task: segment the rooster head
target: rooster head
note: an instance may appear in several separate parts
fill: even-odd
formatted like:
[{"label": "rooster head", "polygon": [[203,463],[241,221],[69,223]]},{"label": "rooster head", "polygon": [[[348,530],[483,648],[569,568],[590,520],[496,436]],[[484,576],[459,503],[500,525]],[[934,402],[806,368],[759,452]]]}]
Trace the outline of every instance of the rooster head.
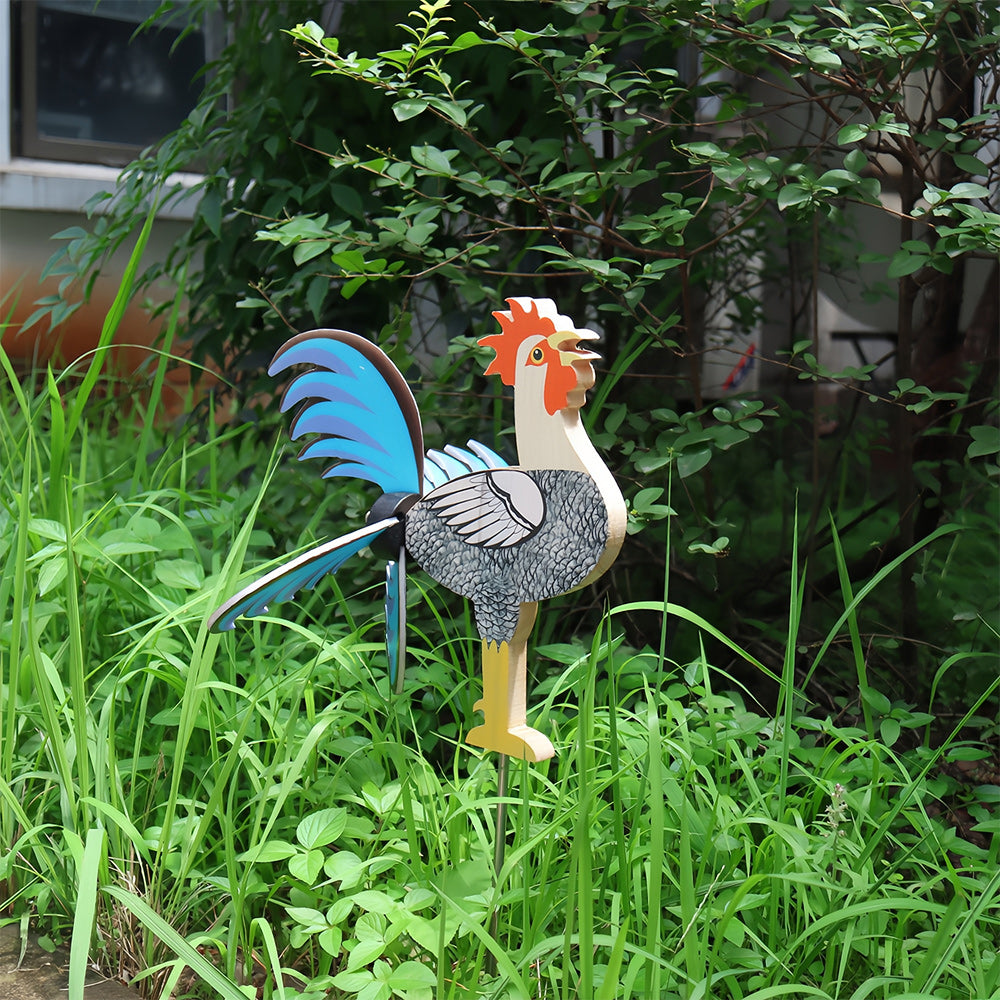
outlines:
[{"label": "rooster head", "polygon": [[507,300],[510,310],[493,312],[500,325],[502,332],[479,339],[479,345],[493,349],[497,353],[484,374],[498,374],[505,385],[516,387],[521,372],[544,372],[543,400],[546,411],[551,415],[566,409],[578,409],[584,404],[586,391],[594,385],[595,377],[591,362],[600,356],[580,346],[581,341],[592,341],[599,338],[592,330],[576,328],[569,318],[558,314],[554,303],[547,299],[511,298]]}]

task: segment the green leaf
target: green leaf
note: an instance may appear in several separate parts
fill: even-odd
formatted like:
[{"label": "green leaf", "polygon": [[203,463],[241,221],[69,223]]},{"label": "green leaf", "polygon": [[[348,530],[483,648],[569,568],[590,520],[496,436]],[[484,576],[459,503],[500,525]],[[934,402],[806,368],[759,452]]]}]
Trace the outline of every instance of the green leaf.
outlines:
[{"label": "green leaf", "polygon": [[381,958],[386,951],[387,943],[382,937],[371,939],[361,940],[350,949],[348,969],[352,971],[370,964],[377,959]]},{"label": "green leaf", "polygon": [[467,124],[467,116],[461,104],[457,102],[444,100],[434,97],[427,99],[427,104],[452,121],[461,128]]},{"label": "green leaf", "polygon": [[899,737],[901,729],[900,723],[894,718],[887,717],[882,719],[880,723],[879,729],[881,740],[886,746],[891,747],[895,744]]},{"label": "green leaf", "polygon": [[358,993],[357,1000],[389,1000],[392,994],[391,987],[385,982],[384,981],[373,982],[362,988]]},{"label": "green leaf", "polygon": [[65,554],[47,560],[42,566],[38,576],[38,594],[43,596],[58,586],[67,577],[68,567]]},{"label": "green leaf", "polygon": [[990,425],[979,425],[971,428],[969,432],[973,440],[969,445],[966,454],[968,458],[973,458],[1000,453],[1000,428]]},{"label": "green leaf", "polygon": [[972,199],[987,198],[989,195],[989,189],[980,184],[972,182],[962,182],[953,186],[948,192],[948,198]]},{"label": "green leaf", "polygon": [[356,219],[363,219],[364,215],[363,202],[360,194],[353,188],[344,184],[330,184],[327,188],[327,193],[337,207]]},{"label": "green leaf", "polygon": [[324,38],[324,32],[321,26],[312,20],[296,25],[291,33],[295,36],[318,45],[322,45]]},{"label": "green leaf", "polygon": [[856,123],[846,125],[839,130],[837,138],[838,144],[844,145],[859,141],[865,137],[871,129],[866,125]]},{"label": "green leaf", "polygon": [[790,183],[783,186],[779,191],[777,202],[779,209],[783,210],[787,208],[807,202],[811,199],[811,192],[801,185],[796,183]]},{"label": "green leaf", "polygon": [[701,470],[711,459],[711,449],[700,449],[698,450],[685,452],[681,454],[677,461],[677,466],[678,472],[681,478],[686,478]]},{"label": "green leaf", "polygon": [[399,903],[383,892],[375,890],[366,890],[355,894],[352,898],[355,905],[367,912],[388,915],[399,909]]},{"label": "green leaf", "polygon": [[706,141],[685,143],[679,147],[698,159],[720,159],[725,160],[729,158],[729,154],[722,150],[716,143]]},{"label": "green leaf", "polygon": [[290,857],[296,853],[296,848],[291,844],[285,841],[276,840],[265,842],[258,846],[242,853],[238,856],[238,860],[245,863],[265,863],[284,860]]},{"label": "green leaf", "polygon": [[159,561],[155,568],[155,575],[160,582],[169,587],[181,589],[194,590],[200,589],[204,581],[204,573],[201,565],[185,559],[175,559]]},{"label": "green leaf", "polygon": [[366,970],[355,972],[350,972],[344,971],[335,976],[332,981],[333,985],[347,992],[358,993],[364,988],[373,984],[374,978],[371,972]]},{"label": "green leaf", "polygon": [[71,226],[52,235],[49,239],[58,240],[63,239],[68,240],[86,238],[88,234],[86,230],[79,226]]},{"label": "green leaf", "polygon": [[327,846],[333,843],[344,831],[347,820],[347,810],[339,807],[331,807],[308,815],[301,820],[296,829],[296,838],[303,847],[310,848]]},{"label": "green leaf", "polygon": [[300,266],[312,259],[322,254],[328,249],[329,245],[326,241],[309,241],[296,244],[293,248],[292,256],[295,264]]},{"label": "green leaf", "polygon": [[975,761],[987,759],[991,756],[990,750],[984,746],[961,745],[957,745],[947,751],[946,758],[950,761]]},{"label": "green leaf", "polygon": [[343,931],[338,927],[328,927],[317,935],[316,940],[320,946],[326,953],[335,957],[340,953],[343,942]]},{"label": "green leaf", "polygon": [[288,864],[289,874],[311,886],[315,883],[319,874],[323,867],[324,857],[323,852],[317,849],[313,849],[305,852],[299,852],[289,859]]},{"label": "green leaf", "polygon": [[897,278],[912,274],[918,271],[928,263],[928,253],[914,253],[906,249],[901,249],[892,256],[887,273],[889,278]]},{"label": "green leaf", "polygon": [[392,108],[393,113],[397,120],[401,122],[414,118],[427,108],[427,101],[409,98],[398,101],[394,104]]},{"label": "green leaf", "polygon": [[643,266],[643,274],[659,275],[680,266],[685,263],[682,257],[654,260]]},{"label": "green leaf", "polygon": [[745,165],[741,163],[736,162],[732,163],[721,163],[713,164],[711,168],[713,174],[723,182],[729,184],[733,183],[743,176],[747,169]]},{"label": "green leaf", "polygon": [[212,234],[217,239],[221,238],[222,210],[222,196],[217,190],[209,190],[203,196],[197,210]]},{"label": "green leaf", "polygon": [[873,712],[879,715],[887,715],[891,709],[891,704],[889,700],[885,695],[870,687],[862,687],[860,693],[863,701],[871,708]]},{"label": "green leaf", "polygon": [[955,164],[960,170],[964,171],[973,176],[986,176],[988,173],[988,167],[974,155],[963,153],[953,153],[952,158]]},{"label": "green leaf", "polygon": [[860,149],[853,149],[844,158],[844,168],[854,174],[859,174],[867,165],[868,162],[866,154]]},{"label": "green leaf", "polygon": [[318,909],[307,907],[288,906],[285,910],[289,916],[307,932],[317,932],[327,928],[329,924],[327,916]]},{"label": "green leaf", "polygon": [[664,491],[662,487],[649,487],[641,490],[637,493],[631,504],[632,508],[638,510],[644,510],[651,504],[655,503],[662,495]]},{"label": "green leaf", "polygon": [[411,146],[411,157],[415,163],[437,173],[453,175],[454,171],[451,167],[449,157],[438,148],[430,145]]},{"label": "green leaf", "polygon": [[67,537],[65,526],[61,522],[50,519],[40,518],[31,518],[28,522],[28,532],[53,541],[65,542]]},{"label": "green leaf", "polygon": [[406,234],[407,241],[413,245],[418,247],[422,247],[439,227],[433,223],[419,223],[408,228]]},{"label": "green leaf", "polygon": [[357,290],[365,284],[369,280],[364,276],[358,276],[348,281],[341,287],[340,292],[343,299],[348,300],[355,294]]},{"label": "green leaf", "polygon": [[838,54],[831,48],[824,46],[812,46],[805,50],[805,55],[812,65],[824,71],[833,72],[841,68],[842,62]]},{"label": "green leaf", "polygon": [[469,48],[481,45],[486,44],[485,40],[481,38],[473,31],[466,31],[453,40],[450,47],[450,51],[462,51]]},{"label": "green leaf", "polygon": [[322,275],[318,275],[310,281],[306,293],[306,301],[315,321],[320,322],[323,304],[330,286],[329,279]]},{"label": "green leaf", "polygon": [[393,970],[388,980],[395,992],[416,990],[436,986],[437,978],[433,970],[427,966],[412,960],[403,962]]},{"label": "green leaf", "polygon": [[339,882],[342,889],[350,889],[357,885],[361,878],[366,866],[360,857],[352,852],[339,850],[329,856],[324,865],[324,870],[331,882]]}]

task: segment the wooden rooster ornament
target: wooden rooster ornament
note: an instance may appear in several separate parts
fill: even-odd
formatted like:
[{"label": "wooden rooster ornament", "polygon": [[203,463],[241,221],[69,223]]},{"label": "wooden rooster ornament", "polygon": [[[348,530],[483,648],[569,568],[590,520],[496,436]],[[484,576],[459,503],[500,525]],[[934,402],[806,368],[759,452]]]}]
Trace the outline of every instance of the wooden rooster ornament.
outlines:
[{"label": "wooden rooster ornament", "polygon": [[586,434],[578,414],[594,381],[593,354],[582,345],[598,338],[591,330],[579,329],[547,299],[510,298],[508,310],[495,312],[501,331],[479,341],[497,352],[487,371],[514,388],[518,465],[508,467],[495,452],[476,442],[424,454],[419,414],[409,387],[385,354],[370,342],[344,331],[318,330],[296,336],[279,350],[268,372],[275,375],[301,363],[310,369],[292,380],[281,403],[282,412],[301,403],[290,436],[316,435],[298,457],[334,459],[324,476],[352,476],[376,483],[384,492],[372,507],[365,527],[305,553],[242,591],[214,613],[209,626],[231,630],[236,617],[262,615],[270,603],[291,598],[298,589],[310,587],[367,545],[388,557],[386,604],[390,672],[398,690],[402,680],[405,642],[405,561],[408,554],[435,580],[472,601],[482,645],[483,697],[475,705],[485,720],[466,735],[468,743],[517,758],[540,762],[555,754],[549,739],[526,723],[526,646],[540,601],[584,587],[606,571],[618,554],[625,534],[626,508],[620,490]]}]

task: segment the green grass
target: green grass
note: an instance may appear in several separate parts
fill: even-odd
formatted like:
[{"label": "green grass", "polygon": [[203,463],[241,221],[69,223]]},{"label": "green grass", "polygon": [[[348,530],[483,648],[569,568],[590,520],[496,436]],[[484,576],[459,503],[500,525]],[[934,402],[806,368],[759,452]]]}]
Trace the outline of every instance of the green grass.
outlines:
[{"label": "green grass", "polygon": [[[871,685],[858,623],[859,607],[898,571],[899,559],[869,580],[851,581],[838,546],[841,615],[822,643],[799,646],[802,566],[794,566],[777,713],[767,714],[730,674],[734,660],[766,673],[766,667],[656,583],[658,599],[609,610],[593,638],[535,649],[534,723],[551,734],[559,756],[544,765],[511,764],[506,798],[508,841],[500,871],[493,865],[498,761],[462,744],[478,689],[478,654],[470,618],[434,592],[414,587],[408,689],[390,695],[369,561],[287,608],[221,638],[205,633],[205,616],[236,588],[243,572],[323,530],[309,478],[240,431],[165,432],[151,421],[165,358],[150,376],[148,406],[132,414],[92,398],[100,379],[36,372],[29,391],[2,357],[8,378],[0,393],[2,622],[0,633],[0,918],[71,945],[70,998],[81,997],[84,967],[92,958],[155,997],[209,996],[299,998],[669,998],[725,1000],[1000,997],[1000,789],[956,780],[956,765],[987,757],[998,681],[969,692],[960,717],[948,722],[891,701]],[[861,697],[855,710],[827,718],[794,685],[822,668],[834,642],[849,648]],[[620,621],[641,606],[669,618],[701,641],[701,653],[689,663],[670,663],[659,650],[628,648]],[[989,645],[942,654],[938,680],[970,663],[989,662]],[[947,810],[964,809],[977,842],[961,837]]]}]

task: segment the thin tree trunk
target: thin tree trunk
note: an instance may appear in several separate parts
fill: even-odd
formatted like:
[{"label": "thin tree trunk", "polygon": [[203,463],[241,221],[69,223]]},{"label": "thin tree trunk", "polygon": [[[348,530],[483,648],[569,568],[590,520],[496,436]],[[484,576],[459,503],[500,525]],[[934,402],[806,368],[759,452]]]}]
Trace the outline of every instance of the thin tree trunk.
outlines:
[{"label": "thin tree trunk", "polygon": [[[912,546],[914,538],[914,511],[916,492],[913,465],[913,432],[911,414],[904,407],[897,407],[895,418],[895,451],[897,466],[897,501],[899,542],[902,552]],[[912,276],[906,275],[899,279],[898,293],[896,374],[898,379],[911,378],[913,354],[913,317],[917,291],[917,286]],[[904,641],[899,645],[904,666],[912,669],[917,661],[915,647],[907,640],[917,634],[918,617],[915,586],[913,580],[914,562],[911,557],[899,569],[900,609],[899,629]],[[900,183],[901,205],[900,243],[913,239],[913,223],[910,217],[915,201],[913,170],[909,164],[904,164]],[[917,678],[912,678],[913,687],[907,696],[914,695],[918,685]]]}]

